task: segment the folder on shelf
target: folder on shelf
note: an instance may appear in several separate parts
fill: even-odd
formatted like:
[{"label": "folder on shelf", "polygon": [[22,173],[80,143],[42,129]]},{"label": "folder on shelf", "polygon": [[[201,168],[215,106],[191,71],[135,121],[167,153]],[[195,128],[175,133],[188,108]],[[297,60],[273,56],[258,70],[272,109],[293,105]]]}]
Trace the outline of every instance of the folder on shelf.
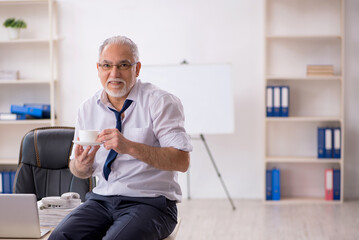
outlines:
[{"label": "folder on shelf", "polygon": [[266,200],[272,200],[272,170],[268,170],[267,168],[266,173]]},{"label": "folder on shelf", "polygon": [[341,128],[333,128],[333,158],[340,158],[341,156]]},{"label": "folder on shelf", "polygon": [[29,103],[25,103],[24,106],[27,107],[37,108],[42,109],[42,118],[50,118],[50,104],[43,104]]},{"label": "folder on shelf", "polygon": [[3,171],[2,174],[2,183],[3,193],[12,193],[11,177],[11,173],[7,171]]},{"label": "folder on shelf", "polygon": [[332,132],[333,132],[331,128],[325,128],[325,150],[324,154],[325,158],[332,158],[332,144],[333,146],[332,142],[333,138],[332,140]]},{"label": "folder on shelf", "polygon": [[17,171],[10,171],[10,193],[13,193],[13,188],[16,172]]},{"label": "folder on shelf", "polygon": [[333,169],[333,200],[340,200],[340,187],[341,183],[340,174],[340,169]]},{"label": "folder on shelf", "polygon": [[2,176],[2,172],[0,172],[0,194],[3,193],[3,185]]},{"label": "folder on shelf", "polygon": [[318,158],[332,158],[333,156],[333,132],[332,128],[318,128]]},{"label": "folder on shelf", "polygon": [[333,169],[325,169],[325,200],[333,200]]},{"label": "folder on shelf", "polygon": [[273,100],[273,87],[271,86],[267,86],[266,91],[266,111],[267,117],[272,117],[274,115]]},{"label": "folder on shelf", "polygon": [[273,103],[274,111],[273,116],[278,117],[282,116],[281,115],[281,111],[280,113],[281,107],[280,109],[281,103],[281,93],[280,88],[279,86],[275,86],[274,88],[273,86]]},{"label": "folder on shelf", "polygon": [[289,86],[282,86],[280,90],[281,92],[281,107],[280,105],[281,111],[281,116],[284,117],[288,117],[289,115]]},{"label": "folder on shelf", "polygon": [[11,113],[24,115],[28,115],[32,117],[39,118],[49,118],[50,116],[50,112],[46,110],[44,112],[43,108],[45,107],[39,105],[37,106],[28,106],[22,105],[24,106],[18,105],[11,105]]},{"label": "folder on shelf", "polygon": [[325,128],[318,128],[317,133],[317,140],[318,158],[325,158],[325,153],[324,155],[325,149]]},{"label": "folder on shelf", "polygon": [[272,172],[272,199],[275,200],[280,200],[280,170],[278,169],[273,169]]}]

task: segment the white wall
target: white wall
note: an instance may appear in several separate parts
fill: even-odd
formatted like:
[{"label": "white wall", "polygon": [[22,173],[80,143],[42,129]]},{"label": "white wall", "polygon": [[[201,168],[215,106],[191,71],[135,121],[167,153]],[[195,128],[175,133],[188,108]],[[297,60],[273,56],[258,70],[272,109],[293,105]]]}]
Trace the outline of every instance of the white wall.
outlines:
[{"label": "white wall", "polygon": [[[207,140],[222,176],[232,197],[237,198],[261,198],[263,186],[263,157],[264,153],[263,128],[263,51],[263,0],[174,0],[170,1],[160,0],[137,0],[131,1],[101,0],[57,0],[59,9],[59,31],[62,38],[59,44],[60,50],[58,97],[61,104],[57,108],[60,125],[74,125],[78,105],[97,90],[101,86],[97,77],[96,63],[98,54],[98,47],[105,38],[115,35],[126,35],[138,44],[141,62],[146,65],[163,64],[176,64],[185,59],[190,63],[231,63],[233,67],[233,88],[235,105],[235,133],[230,135],[217,135],[207,136]],[[347,122],[346,177],[346,197],[359,197],[359,186],[351,183],[358,178],[359,169],[355,169],[357,151],[354,142],[357,138],[359,129],[354,122],[359,116],[355,109],[358,98],[354,91],[356,74],[355,63],[359,53],[348,50],[350,45],[357,50],[354,39],[359,37],[354,24],[358,17],[358,1],[349,0],[347,27],[348,32],[347,61]],[[226,197],[219,180],[201,141],[193,140],[194,150],[191,156],[192,160],[190,172],[191,184],[191,194],[192,198],[213,197]],[[186,175],[179,174],[185,197],[187,196]]]}]

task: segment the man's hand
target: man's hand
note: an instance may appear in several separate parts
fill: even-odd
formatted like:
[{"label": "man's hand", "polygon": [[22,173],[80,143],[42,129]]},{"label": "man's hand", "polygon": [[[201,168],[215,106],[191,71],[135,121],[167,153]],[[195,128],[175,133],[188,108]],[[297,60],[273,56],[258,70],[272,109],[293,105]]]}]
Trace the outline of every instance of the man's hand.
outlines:
[{"label": "man's hand", "polygon": [[116,128],[112,128],[114,129],[106,129],[101,132],[98,136],[97,141],[102,142],[103,142],[103,146],[108,150],[112,149],[117,152],[117,153],[122,154],[128,153],[130,141],[123,136],[121,132]]},{"label": "man's hand", "polygon": [[72,173],[76,176],[80,178],[87,178],[91,176],[92,172],[92,167],[94,160],[94,158],[100,146],[96,146],[92,147],[88,145],[86,149],[83,148],[83,146],[77,144],[75,147],[75,159],[73,159],[70,163],[70,169]]}]

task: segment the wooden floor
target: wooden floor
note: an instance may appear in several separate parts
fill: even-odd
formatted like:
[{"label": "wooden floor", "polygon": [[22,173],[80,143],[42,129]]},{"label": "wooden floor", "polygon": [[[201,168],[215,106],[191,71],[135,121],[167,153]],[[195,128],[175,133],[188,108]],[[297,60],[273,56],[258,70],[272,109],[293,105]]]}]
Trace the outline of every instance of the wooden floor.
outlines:
[{"label": "wooden floor", "polygon": [[176,240],[220,240],[241,239],[250,240],[273,239],[278,240],[283,239],[287,240],[290,239],[341,240],[346,240],[359,239],[359,201],[344,202],[343,204],[310,203],[276,204],[266,204],[262,201],[258,200],[233,200],[237,210],[233,211],[228,199],[215,200],[217,199],[185,199],[178,205],[179,215],[182,219],[181,225],[178,232]]}]

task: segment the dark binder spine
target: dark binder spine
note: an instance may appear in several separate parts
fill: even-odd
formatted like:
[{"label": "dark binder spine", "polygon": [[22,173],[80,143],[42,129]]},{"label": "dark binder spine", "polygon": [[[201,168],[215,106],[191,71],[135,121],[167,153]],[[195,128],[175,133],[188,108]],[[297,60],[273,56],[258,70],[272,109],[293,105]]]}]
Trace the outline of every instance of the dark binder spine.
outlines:
[{"label": "dark binder spine", "polygon": [[317,133],[318,131],[317,135],[317,139],[318,139],[317,144],[318,146],[317,145],[318,153],[318,158],[325,158],[325,153],[324,155],[325,149],[325,128],[318,128]]},{"label": "dark binder spine", "polygon": [[340,188],[341,182],[340,169],[333,169],[333,200],[340,200]]},{"label": "dark binder spine", "polygon": [[271,200],[273,199],[272,192],[272,170],[268,170],[267,168],[266,173],[266,200]]}]

